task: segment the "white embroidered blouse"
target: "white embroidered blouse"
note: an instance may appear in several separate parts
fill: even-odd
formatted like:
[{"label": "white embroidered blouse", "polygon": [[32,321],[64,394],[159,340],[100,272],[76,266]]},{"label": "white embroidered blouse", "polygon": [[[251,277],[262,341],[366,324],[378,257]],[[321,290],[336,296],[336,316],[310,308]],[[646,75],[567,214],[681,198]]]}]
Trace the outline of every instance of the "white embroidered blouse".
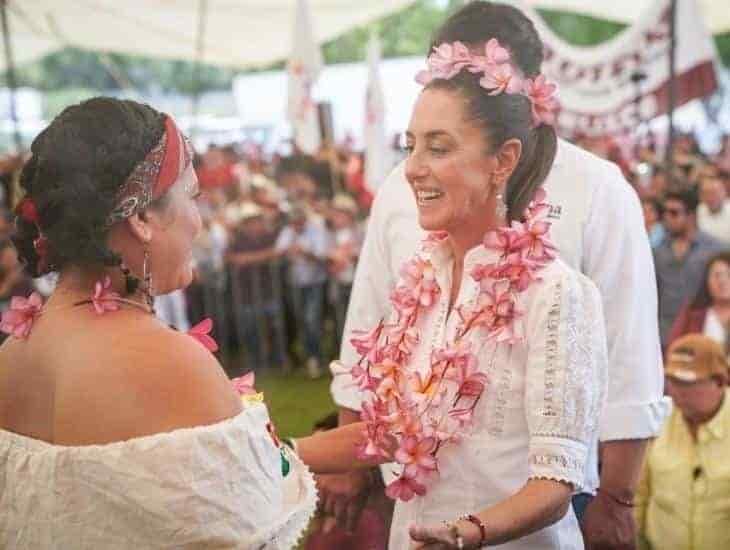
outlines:
[{"label": "white embroidered blouse", "polygon": [[287,550],[293,547],[307,526],[316,504],[316,490],[311,473],[294,455],[290,455],[291,471],[284,477],[280,452],[267,430],[269,419],[265,404],[248,403],[238,416],[213,425],[182,429],[111,444],[74,447],[59,446],[0,430],[0,547],[7,550],[60,548],[120,550],[156,548],[194,549],[205,548]]},{"label": "white embroidered blouse", "polygon": [[[592,281],[556,259],[540,272],[541,281],[533,284],[518,298],[517,307],[524,312],[525,340],[513,345],[488,342],[475,331],[471,337],[481,370],[487,374],[490,381],[475,410],[473,428],[461,443],[443,447],[438,454],[440,476],[430,486],[425,496],[396,504],[389,548],[399,550],[409,549],[408,526],[414,523],[428,524],[453,520],[461,515],[475,512],[495,504],[514,494],[531,478],[545,478],[568,482],[578,491],[584,482],[589,450],[597,443],[599,419],[606,391],[606,342],[600,295]],[[497,254],[479,245],[466,255],[460,291],[450,315],[446,315],[451,286],[452,260],[448,244],[442,243],[431,256],[441,291],[438,305],[424,315],[421,336],[409,367],[416,370],[428,369],[430,351],[453,339],[458,323],[458,306],[471,303],[478,294],[478,284],[469,275],[474,264],[496,262]],[[538,532],[499,547],[511,550],[581,549],[583,545],[578,524],[572,509],[557,523]]]}]

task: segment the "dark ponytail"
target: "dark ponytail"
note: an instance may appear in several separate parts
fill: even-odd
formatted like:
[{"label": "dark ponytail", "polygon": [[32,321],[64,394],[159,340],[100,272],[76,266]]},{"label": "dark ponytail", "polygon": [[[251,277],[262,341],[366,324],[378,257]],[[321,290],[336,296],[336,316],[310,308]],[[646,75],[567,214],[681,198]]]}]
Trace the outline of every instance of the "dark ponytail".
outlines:
[{"label": "dark ponytail", "polygon": [[508,221],[519,220],[523,217],[525,211],[535,192],[545,181],[552,167],[557,151],[557,137],[554,127],[543,124],[531,130],[529,136],[523,142],[523,147],[521,156],[517,166],[509,178],[506,189],[506,202],[508,210]]}]

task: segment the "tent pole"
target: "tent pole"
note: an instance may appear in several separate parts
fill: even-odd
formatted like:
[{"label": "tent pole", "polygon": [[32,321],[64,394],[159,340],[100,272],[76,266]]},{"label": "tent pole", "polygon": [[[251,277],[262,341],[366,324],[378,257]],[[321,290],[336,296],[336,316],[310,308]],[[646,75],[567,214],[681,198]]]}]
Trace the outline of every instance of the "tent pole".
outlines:
[{"label": "tent pole", "polygon": [[670,0],[670,19],[669,23],[670,27],[669,66],[668,111],[668,135],[665,162],[671,181],[674,167],[673,146],[675,137],[674,116],[674,112],[676,104],[676,87],[675,83],[676,75],[676,24],[677,0]]},{"label": "tent pole", "polygon": [[17,83],[16,83],[14,62],[12,53],[7,10],[7,4],[8,0],[0,0],[0,12],[4,44],[7,81],[9,90],[9,95],[10,113],[13,124],[13,130],[15,146],[18,153],[22,152],[22,140],[19,128],[19,124],[16,107],[16,95]]},{"label": "tent pole", "polygon": [[199,0],[198,5],[198,22],[197,33],[196,56],[196,61],[194,66],[192,82],[192,125],[190,131],[191,138],[194,138],[198,120],[198,116],[200,93],[200,78],[201,64],[204,52],[205,25],[207,13],[207,0]]}]

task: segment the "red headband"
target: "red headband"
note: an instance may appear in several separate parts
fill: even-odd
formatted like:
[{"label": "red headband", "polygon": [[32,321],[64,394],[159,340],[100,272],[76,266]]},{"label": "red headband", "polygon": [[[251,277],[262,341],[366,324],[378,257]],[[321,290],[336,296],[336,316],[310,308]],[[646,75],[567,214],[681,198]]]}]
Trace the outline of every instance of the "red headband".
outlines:
[{"label": "red headband", "polygon": [[165,130],[157,145],[148,153],[144,160],[135,167],[123,186],[117,201],[117,205],[108,218],[108,226],[147,208],[152,201],[161,197],[178,179],[190,164],[193,154],[192,148],[188,140],[180,131],[171,117],[165,116]]}]

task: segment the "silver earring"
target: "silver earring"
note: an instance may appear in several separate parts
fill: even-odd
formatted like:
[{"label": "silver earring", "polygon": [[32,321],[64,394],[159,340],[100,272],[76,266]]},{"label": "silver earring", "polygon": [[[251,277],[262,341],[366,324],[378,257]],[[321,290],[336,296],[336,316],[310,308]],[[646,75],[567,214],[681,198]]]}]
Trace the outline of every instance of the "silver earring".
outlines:
[{"label": "silver earring", "polygon": [[149,258],[149,249],[144,249],[143,270],[143,290],[145,294],[145,298],[149,306],[154,312],[153,303],[154,305],[152,278],[151,268]]},{"label": "silver earring", "polygon": [[501,220],[506,218],[507,214],[507,207],[502,193],[500,192],[495,197],[497,202],[495,210],[497,217]]}]

